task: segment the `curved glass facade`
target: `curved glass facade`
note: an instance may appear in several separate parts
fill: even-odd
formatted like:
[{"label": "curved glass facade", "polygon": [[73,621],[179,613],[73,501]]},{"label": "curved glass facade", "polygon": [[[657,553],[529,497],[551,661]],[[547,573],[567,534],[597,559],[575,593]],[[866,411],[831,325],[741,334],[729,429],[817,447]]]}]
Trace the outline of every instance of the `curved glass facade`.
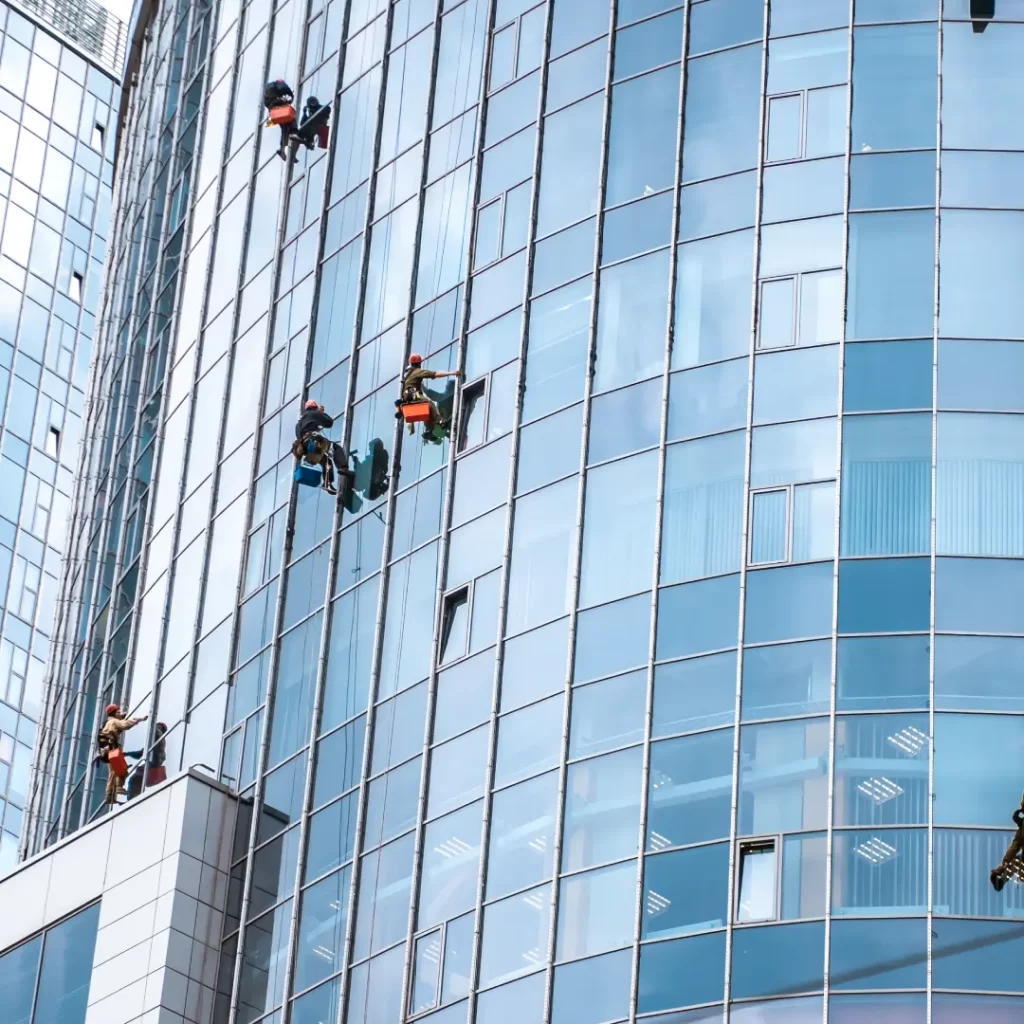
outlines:
[{"label": "curved glass facade", "polygon": [[[1015,675],[1024,649],[1024,224],[1024,3],[997,0],[994,19],[968,0],[643,0],[283,0],[155,10],[131,101],[104,346],[112,368],[130,352],[121,390],[97,375],[95,402],[132,412],[113,433],[136,474],[130,501],[91,492],[68,585],[67,656],[53,669],[77,697],[50,722],[51,741],[89,753],[96,705],[114,696],[168,724],[168,769],[206,762],[243,795],[215,1010],[222,1024],[604,1022],[1005,1022],[1020,1015],[1024,897],[988,886],[1024,782],[1024,701]],[[292,484],[291,427],[307,396],[342,414],[334,433],[358,459],[354,495],[342,503]],[[331,146],[285,166],[259,124],[261,83],[279,75],[334,103]],[[394,421],[401,367],[414,350],[431,369],[464,371],[453,442],[427,446]],[[38,788],[32,844],[52,841],[97,813],[100,795],[83,761]],[[96,440],[93,467],[122,465]]]}]

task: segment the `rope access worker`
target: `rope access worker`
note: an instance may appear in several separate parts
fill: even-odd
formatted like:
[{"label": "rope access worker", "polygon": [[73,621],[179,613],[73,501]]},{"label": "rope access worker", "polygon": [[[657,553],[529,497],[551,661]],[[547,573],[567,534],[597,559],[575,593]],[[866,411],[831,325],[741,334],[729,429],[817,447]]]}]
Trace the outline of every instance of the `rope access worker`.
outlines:
[{"label": "rope access worker", "polygon": [[1024,797],[1022,797],[1021,807],[1014,811],[1012,817],[1016,830],[999,866],[992,870],[990,874],[990,880],[993,887],[997,892],[1001,891],[1008,880],[1024,881]]},{"label": "rope access worker", "polygon": [[[98,760],[108,763],[108,776],[105,793],[105,804],[116,805],[118,794],[125,794],[124,781],[125,776],[123,754],[120,754],[123,734],[136,725],[146,720],[148,716],[143,715],[136,718],[125,718],[118,703],[111,703],[106,708],[107,717],[97,736],[97,745],[99,749]],[[111,754],[116,752],[121,755],[112,762]]]},{"label": "rope access worker", "polygon": [[336,419],[326,413],[323,406],[311,399],[305,402],[302,413],[295,427],[296,439],[292,451],[297,460],[306,462],[311,465],[322,467],[322,486],[328,494],[337,495],[337,489],[334,484],[334,470],[346,476],[350,475],[347,458],[343,446],[324,437],[321,431],[333,427]]},{"label": "rope access worker", "polygon": [[263,102],[268,114],[267,127],[277,123],[281,133],[278,155],[282,160],[287,160],[287,149],[289,140],[295,133],[297,126],[293,104],[294,100],[294,93],[290,85],[281,78],[267,83],[264,90]]},{"label": "rope access worker", "polygon": [[[166,736],[168,729],[166,723],[158,722],[156,726],[154,746],[146,759],[145,770],[145,783],[147,787],[156,785],[166,780]],[[137,763],[128,781],[127,792],[129,800],[141,795],[143,787],[143,766]],[[141,762],[144,754],[143,750],[125,751],[125,756]]]},{"label": "rope access worker", "polygon": [[[423,368],[421,355],[414,353],[409,356],[408,364],[403,374],[402,397],[396,404],[400,407],[397,416],[402,417],[401,407],[412,403],[427,402],[430,407],[430,418],[424,423],[423,436],[424,441],[434,441],[439,443],[447,437],[450,431],[451,415],[451,406],[448,402],[453,386],[449,386],[448,392],[440,393],[424,388],[424,381],[447,377],[458,378],[460,374],[458,370],[448,371],[436,371]],[[408,431],[411,436],[415,431],[414,422],[409,422]]]}]

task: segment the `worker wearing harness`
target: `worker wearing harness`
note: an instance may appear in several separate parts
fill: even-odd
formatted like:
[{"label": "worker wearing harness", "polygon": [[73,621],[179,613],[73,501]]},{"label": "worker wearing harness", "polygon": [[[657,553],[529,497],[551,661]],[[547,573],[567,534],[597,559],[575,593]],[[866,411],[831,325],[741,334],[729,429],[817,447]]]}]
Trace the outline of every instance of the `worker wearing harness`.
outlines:
[{"label": "worker wearing harness", "polygon": [[349,475],[348,462],[343,446],[324,437],[321,431],[333,427],[335,419],[325,412],[323,406],[311,399],[305,402],[302,413],[296,425],[296,440],[291,451],[298,461],[322,468],[322,486],[330,495],[338,494],[334,483],[335,468],[344,475]]},{"label": "worker wearing harness", "polygon": [[126,793],[124,786],[124,776],[117,771],[114,764],[110,763],[109,758],[110,753],[121,748],[123,734],[134,726],[146,720],[148,716],[142,716],[135,718],[123,718],[120,706],[112,702],[106,709],[107,718],[97,735],[98,759],[108,764],[108,776],[105,793],[105,802],[110,805],[116,804],[118,795]]},{"label": "worker wearing harness", "polygon": [[1024,881],[1024,797],[1022,797],[1021,807],[1014,811],[1012,817],[1016,830],[999,866],[992,870],[990,874],[990,879],[994,889],[998,892],[1002,890],[1007,881],[1013,880],[1019,882]]},{"label": "worker wearing harness", "polygon": [[[395,404],[399,406],[398,417],[402,417],[401,406],[412,403],[427,402],[430,406],[430,420],[423,424],[423,442],[433,441],[440,443],[450,434],[451,406],[448,400],[453,394],[435,392],[425,388],[424,381],[448,377],[458,378],[460,371],[434,371],[423,368],[421,355],[413,353],[404,372],[401,399]],[[409,423],[408,431],[411,436],[415,431],[414,423]],[[453,393],[453,386],[449,385],[449,391]]]}]

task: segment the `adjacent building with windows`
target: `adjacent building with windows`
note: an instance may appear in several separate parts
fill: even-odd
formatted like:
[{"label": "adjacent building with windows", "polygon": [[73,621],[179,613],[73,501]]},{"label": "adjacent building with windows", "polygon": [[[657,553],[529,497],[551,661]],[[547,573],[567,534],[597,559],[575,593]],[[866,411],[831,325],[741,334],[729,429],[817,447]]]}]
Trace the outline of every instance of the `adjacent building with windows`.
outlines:
[{"label": "adjacent building with windows", "polygon": [[[149,747],[162,720],[170,775],[201,764],[238,795],[213,1018],[219,1024],[491,1024],[1007,1022],[1021,1017],[1024,898],[989,888],[1024,781],[1024,525],[1024,4],[964,0],[254,0],[138,5],[122,94],[116,212],[45,714],[24,850],[45,851],[102,815],[102,785],[90,759],[100,710],[112,698],[151,718],[128,746]],[[334,432],[358,461],[353,493],[338,502],[292,482],[291,427],[310,396],[340,415]],[[451,443],[428,446],[394,419],[401,370],[409,352],[464,374]],[[277,160],[278,132],[261,130],[263,82],[280,76],[333,105],[330,148]]]},{"label": "adjacent building with windows", "polygon": [[0,872],[15,865],[29,788],[31,759],[44,697],[44,667],[51,652],[59,585],[85,401],[85,390],[109,226],[116,120],[110,109],[123,53],[123,27],[105,9],[87,2],[0,4],[0,621]]}]

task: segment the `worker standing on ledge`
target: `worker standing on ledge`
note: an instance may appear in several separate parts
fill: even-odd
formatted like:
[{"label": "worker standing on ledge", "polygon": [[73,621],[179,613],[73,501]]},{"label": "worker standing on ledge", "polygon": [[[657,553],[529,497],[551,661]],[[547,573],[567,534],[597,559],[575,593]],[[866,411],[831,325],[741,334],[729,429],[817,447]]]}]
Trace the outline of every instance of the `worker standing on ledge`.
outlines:
[{"label": "worker standing on ledge", "polygon": [[330,495],[338,494],[334,483],[334,469],[346,475],[350,472],[347,465],[348,461],[343,446],[324,437],[321,431],[333,427],[335,421],[333,417],[326,413],[323,406],[311,399],[305,402],[302,413],[295,427],[296,441],[293,447],[293,453],[298,460],[304,460],[310,465],[322,467],[322,486]]},{"label": "worker standing on ledge", "polygon": [[[403,375],[402,396],[397,404],[400,406],[398,416],[402,415],[401,406],[413,403],[425,402],[430,404],[430,418],[424,425],[424,440],[436,439],[435,428],[441,427],[446,437],[450,427],[450,414],[447,420],[439,409],[437,399],[443,397],[424,390],[423,381],[447,377],[460,377],[459,371],[435,371],[422,368],[423,358],[414,352],[410,357]],[[415,424],[410,422],[407,430],[411,436],[415,430]]]},{"label": "worker standing on ledge", "polygon": [[[143,715],[136,718],[124,718],[119,704],[114,703],[107,705],[106,712],[107,718],[100,730],[97,739],[99,750],[99,759],[108,763],[108,776],[105,793],[105,804],[116,805],[118,794],[127,794],[124,785],[124,773],[118,771],[117,765],[109,760],[112,751],[120,751],[123,734],[136,725],[146,720],[148,716]],[[123,753],[120,760],[123,763]]]}]

